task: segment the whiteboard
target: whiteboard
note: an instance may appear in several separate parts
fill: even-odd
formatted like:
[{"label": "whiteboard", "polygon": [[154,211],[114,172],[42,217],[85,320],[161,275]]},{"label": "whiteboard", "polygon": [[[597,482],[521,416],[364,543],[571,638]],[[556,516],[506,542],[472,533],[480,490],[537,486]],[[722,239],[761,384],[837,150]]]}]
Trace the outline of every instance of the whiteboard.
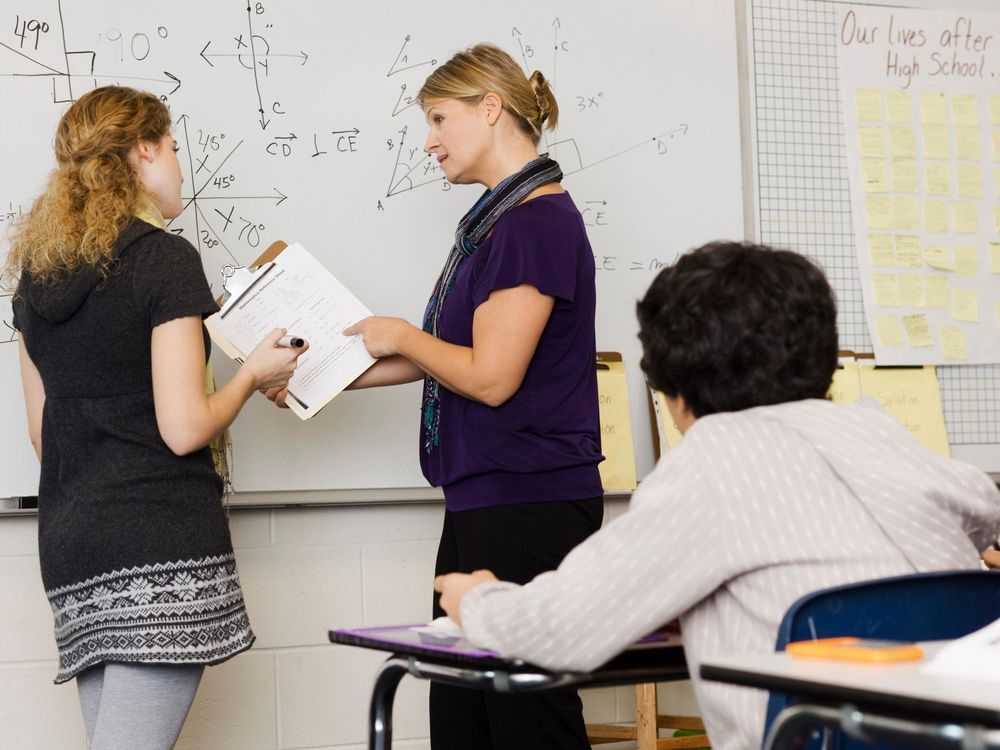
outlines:
[{"label": "whiteboard", "polygon": [[[478,186],[450,187],[422,150],[427,128],[412,98],[433,68],[463,47],[490,40],[549,77],[562,109],[559,129],[542,144],[563,166],[566,187],[585,216],[598,270],[597,349],[622,352],[627,365],[639,476],[653,468],[653,452],[633,307],[658,270],[681,251],[715,238],[741,238],[743,230],[735,8],[732,0],[573,2],[512,0],[487,5],[464,2],[358,4],[342,2],[176,2],[164,4],[38,0],[29,4],[0,0],[0,95],[4,104],[0,193],[3,225],[31,204],[52,164],[51,138],[65,103],[95,86],[114,82],[146,88],[166,98],[172,111],[184,174],[185,212],[171,226],[199,248],[209,280],[218,291],[224,265],[249,263],[274,240],[300,241],[375,312],[419,322],[426,299],[447,254],[456,222],[480,194]],[[417,455],[419,384],[344,394],[306,423],[255,396],[233,426],[237,492],[424,487]],[[0,443],[0,495],[35,494],[38,470],[24,431],[15,344],[0,344],[0,395],[6,420]],[[9,297],[0,306],[5,341],[11,340]],[[220,379],[230,375],[234,366],[216,353],[214,361]]]}]

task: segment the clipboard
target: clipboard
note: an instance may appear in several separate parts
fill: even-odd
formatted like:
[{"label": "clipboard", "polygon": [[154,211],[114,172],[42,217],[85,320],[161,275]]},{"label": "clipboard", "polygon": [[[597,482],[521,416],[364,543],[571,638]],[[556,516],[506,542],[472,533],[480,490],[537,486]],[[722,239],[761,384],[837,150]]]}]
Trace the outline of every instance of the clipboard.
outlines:
[{"label": "clipboard", "polygon": [[637,474],[633,439],[631,427],[626,373],[621,354],[616,352],[596,352],[596,362],[602,451],[606,459],[598,465],[604,490],[631,490],[637,487]]},{"label": "clipboard", "polygon": [[220,311],[205,320],[205,324],[215,344],[230,357],[240,362],[272,327],[283,325],[311,341],[310,349],[304,353],[289,385],[287,405],[301,420],[309,419],[376,361],[368,353],[359,337],[347,338],[340,336],[344,328],[372,312],[299,243],[292,245],[279,241],[271,244],[248,268],[227,267],[224,271],[224,293],[220,299]]}]

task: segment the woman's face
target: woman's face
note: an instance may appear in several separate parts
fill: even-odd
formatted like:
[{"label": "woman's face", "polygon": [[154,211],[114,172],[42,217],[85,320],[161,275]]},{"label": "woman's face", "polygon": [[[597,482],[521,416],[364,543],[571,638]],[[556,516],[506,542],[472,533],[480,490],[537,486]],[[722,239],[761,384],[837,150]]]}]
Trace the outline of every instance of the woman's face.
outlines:
[{"label": "woman's face", "polygon": [[181,190],[183,179],[177,155],[177,144],[172,134],[167,134],[158,142],[141,144],[140,153],[137,168],[140,179],[144,187],[152,196],[164,219],[170,220],[179,216],[182,211]]},{"label": "woman's face", "polygon": [[454,99],[438,99],[429,101],[424,115],[430,129],[424,149],[437,160],[447,180],[454,184],[485,183],[483,175],[486,155],[491,144],[492,132],[487,110],[483,103],[470,104]]}]

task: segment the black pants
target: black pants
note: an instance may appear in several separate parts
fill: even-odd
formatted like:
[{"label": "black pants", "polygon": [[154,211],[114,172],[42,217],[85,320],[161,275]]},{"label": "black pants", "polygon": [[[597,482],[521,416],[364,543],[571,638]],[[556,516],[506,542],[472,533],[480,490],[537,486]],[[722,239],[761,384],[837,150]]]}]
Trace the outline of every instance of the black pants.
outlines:
[{"label": "black pants", "polygon": [[[457,512],[446,511],[436,564],[436,574],[490,569],[499,579],[524,584],[542,572],[556,568],[568,552],[601,526],[603,515],[603,499],[599,497],[582,501],[524,503]],[[430,688],[430,729],[432,750],[587,750],[590,746],[586,738],[580,698],[574,690],[515,696],[455,687],[432,682]],[[434,595],[434,617],[444,615]]]}]

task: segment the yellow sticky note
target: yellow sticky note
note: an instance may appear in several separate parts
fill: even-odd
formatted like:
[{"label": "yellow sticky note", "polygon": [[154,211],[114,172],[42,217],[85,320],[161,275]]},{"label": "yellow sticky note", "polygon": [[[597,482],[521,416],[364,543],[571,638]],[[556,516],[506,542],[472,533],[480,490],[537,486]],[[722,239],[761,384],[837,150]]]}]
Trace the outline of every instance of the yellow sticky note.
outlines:
[{"label": "yellow sticky note", "polygon": [[989,248],[990,262],[990,274],[1000,274],[1000,242],[995,242],[990,242]]},{"label": "yellow sticky note", "polygon": [[947,127],[942,125],[925,125],[922,129],[922,134],[923,154],[925,159],[946,159],[950,158],[950,145],[948,131]]},{"label": "yellow sticky note", "polygon": [[948,212],[949,205],[946,201],[926,200],[923,205],[924,217],[923,225],[925,231],[936,233],[945,233],[949,231]]},{"label": "yellow sticky note", "polygon": [[916,197],[902,196],[897,195],[892,197],[893,228],[899,230],[915,230],[920,228],[918,201]]},{"label": "yellow sticky note", "polygon": [[948,277],[935,275],[925,277],[925,302],[927,307],[944,309],[949,307],[950,303],[950,283]]},{"label": "yellow sticky note", "polygon": [[964,333],[961,328],[948,326],[940,327],[941,348],[943,356],[950,359],[961,360],[966,360],[967,358]]},{"label": "yellow sticky note", "polygon": [[957,168],[958,170],[958,195],[971,198],[983,198],[983,177],[981,168],[978,164],[964,163],[959,163]]},{"label": "yellow sticky note", "polygon": [[903,268],[918,268],[922,267],[922,249],[919,237],[914,235],[895,235],[895,266]]},{"label": "yellow sticky note", "polygon": [[633,489],[637,486],[634,448],[632,436],[628,400],[627,381],[624,363],[620,361],[603,362],[607,367],[598,367],[597,378],[602,451],[606,458],[598,467],[604,489]]},{"label": "yellow sticky note", "polygon": [[918,174],[916,161],[912,159],[893,158],[892,163],[892,183],[894,192],[910,193],[914,193],[918,192]]},{"label": "yellow sticky note", "polygon": [[1000,161],[1000,130],[993,130],[991,133],[991,159],[995,162]]},{"label": "yellow sticky note", "polygon": [[978,248],[971,245],[957,245],[953,247],[954,269],[957,275],[961,277],[974,277],[978,275],[979,269]]},{"label": "yellow sticky note", "polygon": [[895,256],[893,248],[893,236],[889,234],[868,234],[868,242],[871,258],[872,266],[877,267],[893,267],[895,264]]},{"label": "yellow sticky note", "polygon": [[900,306],[900,292],[896,274],[872,274],[874,294],[875,300],[877,305],[885,307]]},{"label": "yellow sticky note", "polygon": [[883,128],[880,126],[858,126],[859,149],[861,157],[876,158],[884,158],[886,153],[885,148]]},{"label": "yellow sticky note", "polygon": [[875,315],[877,337],[881,346],[887,348],[897,348],[903,346],[903,341],[899,318],[896,316]]},{"label": "yellow sticky note", "polygon": [[855,91],[855,98],[857,117],[858,121],[879,122],[883,119],[882,114],[882,98],[880,90],[868,89],[859,89]]},{"label": "yellow sticky note", "polygon": [[889,127],[889,135],[891,155],[898,158],[916,158],[916,143],[913,130],[910,126],[894,125]]},{"label": "yellow sticky note", "polygon": [[901,306],[906,307],[921,307],[925,306],[924,295],[924,280],[922,276],[911,274],[901,274],[899,277],[899,294]]},{"label": "yellow sticky note", "polygon": [[861,159],[862,183],[866,192],[883,193],[889,192],[889,181],[887,163],[882,159]]},{"label": "yellow sticky note", "polygon": [[989,111],[991,124],[1000,126],[1000,94],[989,94]]},{"label": "yellow sticky note", "polygon": [[952,291],[951,309],[952,317],[958,321],[971,322],[979,322],[978,296],[975,290],[959,288],[953,288]]},{"label": "yellow sticky note", "polygon": [[853,359],[841,359],[835,372],[827,396],[830,400],[839,403],[853,403],[861,397],[861,389],[857,362]]},{"label": "yellow sticky note", "polygon": [[859,374],[863,393],[876,399],[884,409],[908,429],[919,442],[927,448],[945,457],[950,455],[938,381],[934,367],[912,368],[882,368],[869,365],[861,365]]},{"label": "yellow sticky note", "polygon": [[959,158],[977,162],[981,160],[981,150],[979,129],[972,127],[957,127],[954,129],[955,135],[956,149],[956,153]]},{"label": "yellow sticky note", "polygon": [[888,196],[876,194],[870,194],[866,196],[866,222],[868,227],[875,229],[891,229],[893,225],[892,205]]},{"label": "yellow sticky note", "polygon": [[925,314],[915,314],[913,315],[907,315],[902,318],[904,328],[911,347],[920,347],[933,346],[934,342]]},{"label": "yellow sticky note", "polygon": [[911,96],[909,92],[900,90],[891,90],[884,93],[885,95],[887,110],[887,119],[891,122],[910,122],[912,119],[912,107]]},{"label": "yellow sticky note", "polygon": [[921,122],[924,124],[948,124],[947,105],[947,101],[945,95],[940,92],[923,92],[920,97]]},{"label": "yellow sticky note", "polygon": [[940,195],[951,195],[951,181],[950,164],[943,162],[925,162],[925,173],[926,189],[929,194]]},{"label": "yellow sticky note", "polygon": [[974,234],[978,232],[978,221],[977,206],[975,203],[967,201],[956,201],[951,203],[952,215],[952,223],[955,232],[959,233]]},{"label": "yellow sticky note", "polygon": [[954,269],[954,266],[950,256],[950,249],[945,245],[932,244],[923,246],[923,255],[925,263],[933,268],[941,270],[950,271]]},{"label": "yellow sticky note", "polygon": [[964,94],[954,94],[951,99],[952,109],[952,122],[957,126],[978,126],[978,108],[976,96]]}]

